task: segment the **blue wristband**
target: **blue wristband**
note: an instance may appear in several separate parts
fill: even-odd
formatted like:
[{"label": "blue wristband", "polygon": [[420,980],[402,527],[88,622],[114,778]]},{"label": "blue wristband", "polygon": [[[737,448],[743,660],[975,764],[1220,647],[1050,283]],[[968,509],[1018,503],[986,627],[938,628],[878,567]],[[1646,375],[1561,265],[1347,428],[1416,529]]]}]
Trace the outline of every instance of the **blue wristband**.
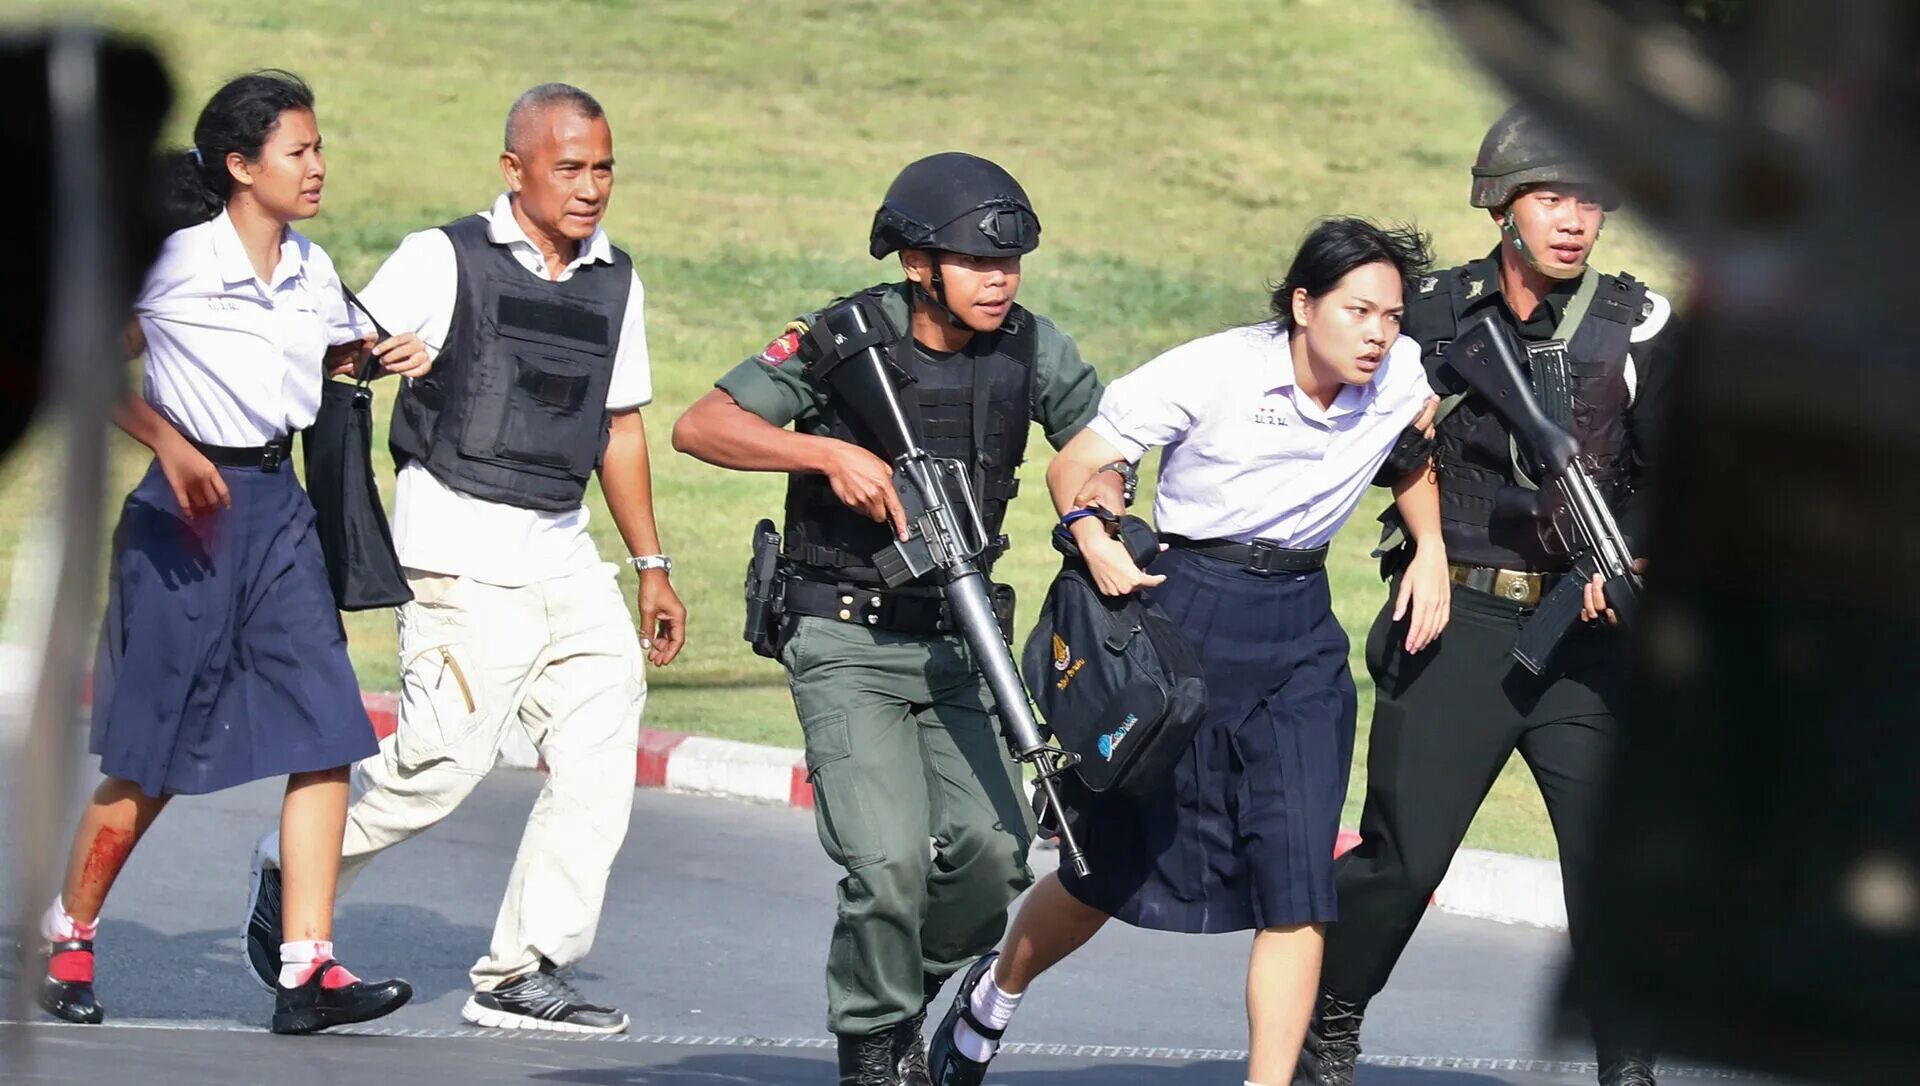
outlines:
[{"label": "blue wristband", "polygon": [[1090,517],[1098,517],[1100,513],[1088,508],[1077,508],[1069,511],[1061,516],[1060,523],[1062,527],[1069,527],[1076,521]]}]

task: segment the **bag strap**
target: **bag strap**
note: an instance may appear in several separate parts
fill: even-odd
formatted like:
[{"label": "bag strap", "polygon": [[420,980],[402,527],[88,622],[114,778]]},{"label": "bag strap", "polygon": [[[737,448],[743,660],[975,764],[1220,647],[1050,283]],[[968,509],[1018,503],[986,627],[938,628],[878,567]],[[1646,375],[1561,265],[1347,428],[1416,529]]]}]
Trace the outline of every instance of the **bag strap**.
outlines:
[{"label": "bag strap", "polygon": [[[348,304],[360,310],[372,324],[375,332],[381,341],[392,338],[389,332],[352,290],[341,280],[341,291]],[[354,375],[356,382],[364,389],[377,374],[378,362],[370,357],[367,369]]]},{"label": "bag strap", "polygon": [[1113,652],[1123,652],[1143,626],[1146,608],[1139,595],[1135,593],[1125,598],[1121,606],[1110,610],[1108,620],[1108,631],[1103,643]]}]

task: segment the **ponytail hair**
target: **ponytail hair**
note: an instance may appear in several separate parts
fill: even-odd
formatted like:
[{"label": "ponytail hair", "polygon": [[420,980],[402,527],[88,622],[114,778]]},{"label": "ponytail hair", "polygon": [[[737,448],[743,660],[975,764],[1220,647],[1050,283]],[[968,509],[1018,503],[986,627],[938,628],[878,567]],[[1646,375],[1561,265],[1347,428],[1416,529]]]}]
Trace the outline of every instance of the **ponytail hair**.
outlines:
[{"label": "ponytail hair", "polygon": [[237,153],[250,162],[258,160],[263,147],[280,122],[281,114],[291,110],[313,111],[315,99],[310,88],[300,77],[284,70],[268,69],[236,77],[218,89],[201,110],[194,129],[194,145],[189,149],[164,156],[160,163],[159,193],[165,228],[172,231],[207,222],[221,213],[231,195],[233,181],[227,167],[227,156]]}]

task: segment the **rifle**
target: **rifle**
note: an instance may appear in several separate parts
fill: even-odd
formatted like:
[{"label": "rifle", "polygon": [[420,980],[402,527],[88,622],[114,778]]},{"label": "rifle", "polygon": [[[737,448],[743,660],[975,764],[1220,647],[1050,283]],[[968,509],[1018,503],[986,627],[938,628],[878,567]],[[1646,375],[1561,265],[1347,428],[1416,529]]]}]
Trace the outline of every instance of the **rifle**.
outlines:
[{"label": "rifle", "polygon": [[1554,486],[1566,510],[1576,538],[1568,540],[1558,517],[1551,520],[1574,556],[1574,566],[1541,601],[1534,617],[1521,629],[1512,652],[1516,660],[1534,674],[1540,674],[1584,605],[1584,587],[1597,574],[1604,576],[1606,601],[1625,625],[1633,624],[1643,586],[1631,551],[1603,497],[1579,457],[1579,446],[1574,437],[1544,414],[1520,368],[1515,336],[1488,312],[1472,322],[1444,351],[1445,360],[1493,409],[1532,454]]},{"label": "rifle", "polygon": [[[964,635],[989,686],[1008,746],[1016,758],[1035,767],[1047,809],[1062,810],[1055,779],[1076,765],[1079,757],[1044,740],[1027,692],[992,605],[988,580],[978,560],[990,543],[966,466],[952,459],[934,457],[922,446],[914,423],[903,408],[896,385],[906,379],[885,355],[892,330],[869,298],[860,295],[828,310],[807,334],[808,376],[826,382],[838,404],[874,435],[894,467],[894,483],[907,519],[909,539],[894,543],[874,556],[875,567],[891,588],[934,574],[939,580],[953,621]],[[1070,828],[1060,819],[1061,850],[1079,875],[1089,874],[1089,865]]]}]

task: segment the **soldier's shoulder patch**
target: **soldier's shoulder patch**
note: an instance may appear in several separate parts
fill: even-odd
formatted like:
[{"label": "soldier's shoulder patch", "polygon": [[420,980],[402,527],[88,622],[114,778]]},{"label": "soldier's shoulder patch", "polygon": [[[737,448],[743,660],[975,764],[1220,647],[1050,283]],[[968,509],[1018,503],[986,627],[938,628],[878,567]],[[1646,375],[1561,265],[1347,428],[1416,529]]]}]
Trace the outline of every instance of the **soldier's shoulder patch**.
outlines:
[{"label": "soldier's shoulder patch", "polygon": [[1438,277],[1434,276],[1424,276],[1417,283],[1417,289],[1420,294],[1425,295],[1430,294],[1437,288],[1439,281]]},{"label": "soldier's shoulder patch", "polygon": [[802,334],[807,331],[807,325],[797,321],[788,325],[783,334],[771,341],[759,355],[760,360],[770,365],[778,366],[798,353]]}]

